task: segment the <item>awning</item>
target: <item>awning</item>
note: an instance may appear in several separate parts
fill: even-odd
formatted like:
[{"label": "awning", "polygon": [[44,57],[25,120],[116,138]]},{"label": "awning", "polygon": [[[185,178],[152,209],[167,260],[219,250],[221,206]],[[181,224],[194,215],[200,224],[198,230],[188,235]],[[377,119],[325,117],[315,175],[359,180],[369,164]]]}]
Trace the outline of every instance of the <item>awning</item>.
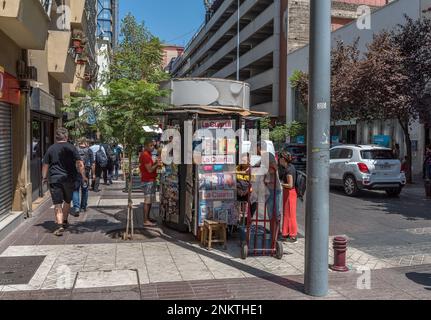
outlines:
[{"label": "awning", "polygon": [[184,113],[205,115],[239,115],[243,117],[255,117],[262,118],[268,116],[269,114],[265,112],[252,111],[236,107],[216,106],[183,106],[167,109],[160,114],[163,115],[175,114]]}]

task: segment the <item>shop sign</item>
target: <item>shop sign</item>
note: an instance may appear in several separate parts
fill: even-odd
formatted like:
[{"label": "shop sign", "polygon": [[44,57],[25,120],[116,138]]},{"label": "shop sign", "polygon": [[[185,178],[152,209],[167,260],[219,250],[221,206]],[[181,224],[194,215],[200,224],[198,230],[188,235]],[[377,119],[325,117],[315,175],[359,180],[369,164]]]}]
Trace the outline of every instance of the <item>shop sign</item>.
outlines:
[{"label": "shop sign", "polygon": [[297,144],[305,144],[305,136],[299,136],[295,139],[297,140]]},{"label": "shop sign", "polygon": [[205,165],[225,164],[235,164],[235,156],[233,155],[214,155],[212,156],[203,156],[202,159],[202,164]]},{"label": "shop sign", "polygon": [[201,191],[202,195],[201,199],[204,200],[230,200],[235,199],[235,191],[233,190],[203,190],[205,191]]},{"label": "shop sign", "polygon": [[19,105],[20,103],[20,87],[18,82],[16,78],[13,77],[5,72],[3,67],[0,66],[0,101],[5,102],[10,104]]},{"label": "shop sign", "polygon": [[205,129],[233,129],[233,121],[231,120],[204,120],[206,121],[202,121],[202,128]]},{"label": "shop sign", "polygon": [[373,137],[373,144],[388,148],[390,148],[390,145],[391,137],[387,135],[377,135]]}]

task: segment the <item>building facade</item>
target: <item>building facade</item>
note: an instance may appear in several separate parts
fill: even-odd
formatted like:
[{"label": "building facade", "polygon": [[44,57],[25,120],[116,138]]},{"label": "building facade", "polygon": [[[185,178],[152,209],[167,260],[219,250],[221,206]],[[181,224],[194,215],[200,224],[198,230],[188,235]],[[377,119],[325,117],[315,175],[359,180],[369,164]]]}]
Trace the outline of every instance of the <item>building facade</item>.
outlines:
[{"label": "building facade", "polygon": [[[63,115],[61,108],[67,101],[69,96],[75,94],[82,88],[88,88],[89,82],[76,86],[86,73],[97,69],[95,54],[96,23],[97,11],[96,0],[16,0],[5,2],[0,8],[0,40],[2,44],[0,55],[0,174],[0,237],[4,236],[22,221],[25,216],[30,214],[34,205],[48,190],[42,184],[41,170],[42,158],[49,146],[54,143],[54,130],[63,124]],[[79,66],[86,71],[82,77]]]},{"label": "building facade", "polygon": [[[307,44],[309,39],[308,33],[309,25],[309,0],[219,0],[213,1],[207,13],[205,23],[187,46],[182,56],[174,62],[171,71],[173,77],[210,77],[230,79],[236,79],[247,82],[251,85],[251,109],[255,111],[264,111],[283,122],[286,118],[286,91],[288,79],[286,75],[286,58],[288,53]],[[386,4],[386,0],[333,0],[333,29],[339,28],[358,17],[358,6],[365,4],[370,5],[372,10]]]},{"label": "building facade", "polygon": [[31,121],[29,107],[30,81],[36,78],[34,70],[29,67],[27,62],[28,50],[44,50],[47,40],[50,21],[51,2],[38,0],[20,0],[16,1],[5,1],[0,8],[0,38],[2,50],[0,50],[0,186],[0,238],[24,219],[24,213],[31,205],[31,194],[32,190],[30,178],[30,164],[28,160],[30,135],[30,128],[27,124]]},{"label": "building facade", "polygon": [[[367,51],[367,44],[371,42],[374,34],[378,33],[384,30],[393,30],[397,25],[405,23],[405,14],[415,20],[427,15],[431,18],[431,0],[395,0],[386,6],[372,13],[371,18],[371,29],[359,29],[355,22],[343,27],[332,33],[332,42],[334,47],[338,39],[347,44],[350,44],[358,38],[358,48],[362,54]],[[341,121],[332,124],[331,136],[335,142],[342,142],[354,144],[365,144],[374,143],[375,136],[384,136],[388,137],[389,147],[396,143],[400,144],[402,156],[406,154],[404,134],[397,120],[364,122],[352,121]],[[430,124],[422,124],[416,121],[410,128],[411,139],[413,140],[413,172],[421,175],[425,146],[431,142]],[[286,113],[288,122],[297,121],[302,122],[306,121],[306,114],[305,110],[299,101],[299,96],[289,83],[287,93],[287,108]],[[309,47],[308,45],[289,54],[287,59],[288,71],[287,76],[290,77],[297,70],[308,72]]]},{"label": "building facade", "polygon": [[176,59],[182,55],[184,51],[184,47],[173,45],[164,44],[163,47],[163,68],[166,72],[170,73],[173,65]]}]

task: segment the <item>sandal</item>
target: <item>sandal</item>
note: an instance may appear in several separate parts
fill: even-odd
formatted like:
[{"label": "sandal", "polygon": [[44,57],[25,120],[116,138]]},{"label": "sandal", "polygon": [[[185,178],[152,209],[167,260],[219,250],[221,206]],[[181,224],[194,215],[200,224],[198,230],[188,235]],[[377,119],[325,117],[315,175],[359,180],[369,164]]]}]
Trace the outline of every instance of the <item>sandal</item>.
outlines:
[{"label": "sandal", "polygon": [[144,227],[156,227],[157,225],[157,224],[150,222],[146,223],[144,223]]},{"label": "sandal", "polygon": [[54,235],[58,237],[64,236],[63,235],[63,234],[65,230],[63,226],[64,225],[59,225],[59,227],[54,231]]},{"label": "sandal", "polygon": [[66,219],[63,223],[63,228],[66,229],[70,226],[68,221]]}]

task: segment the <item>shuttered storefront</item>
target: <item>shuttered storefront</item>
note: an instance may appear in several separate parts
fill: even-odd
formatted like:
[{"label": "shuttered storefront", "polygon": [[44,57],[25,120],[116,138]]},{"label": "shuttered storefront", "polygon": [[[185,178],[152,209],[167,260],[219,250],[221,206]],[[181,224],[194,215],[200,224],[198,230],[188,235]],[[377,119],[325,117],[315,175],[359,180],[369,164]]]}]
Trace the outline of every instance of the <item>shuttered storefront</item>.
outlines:
[{"label": "shuttered storefront", "polygon": [[11,105],[0,102],[0,221],[11,211],[12,201],[12,136]]}]

